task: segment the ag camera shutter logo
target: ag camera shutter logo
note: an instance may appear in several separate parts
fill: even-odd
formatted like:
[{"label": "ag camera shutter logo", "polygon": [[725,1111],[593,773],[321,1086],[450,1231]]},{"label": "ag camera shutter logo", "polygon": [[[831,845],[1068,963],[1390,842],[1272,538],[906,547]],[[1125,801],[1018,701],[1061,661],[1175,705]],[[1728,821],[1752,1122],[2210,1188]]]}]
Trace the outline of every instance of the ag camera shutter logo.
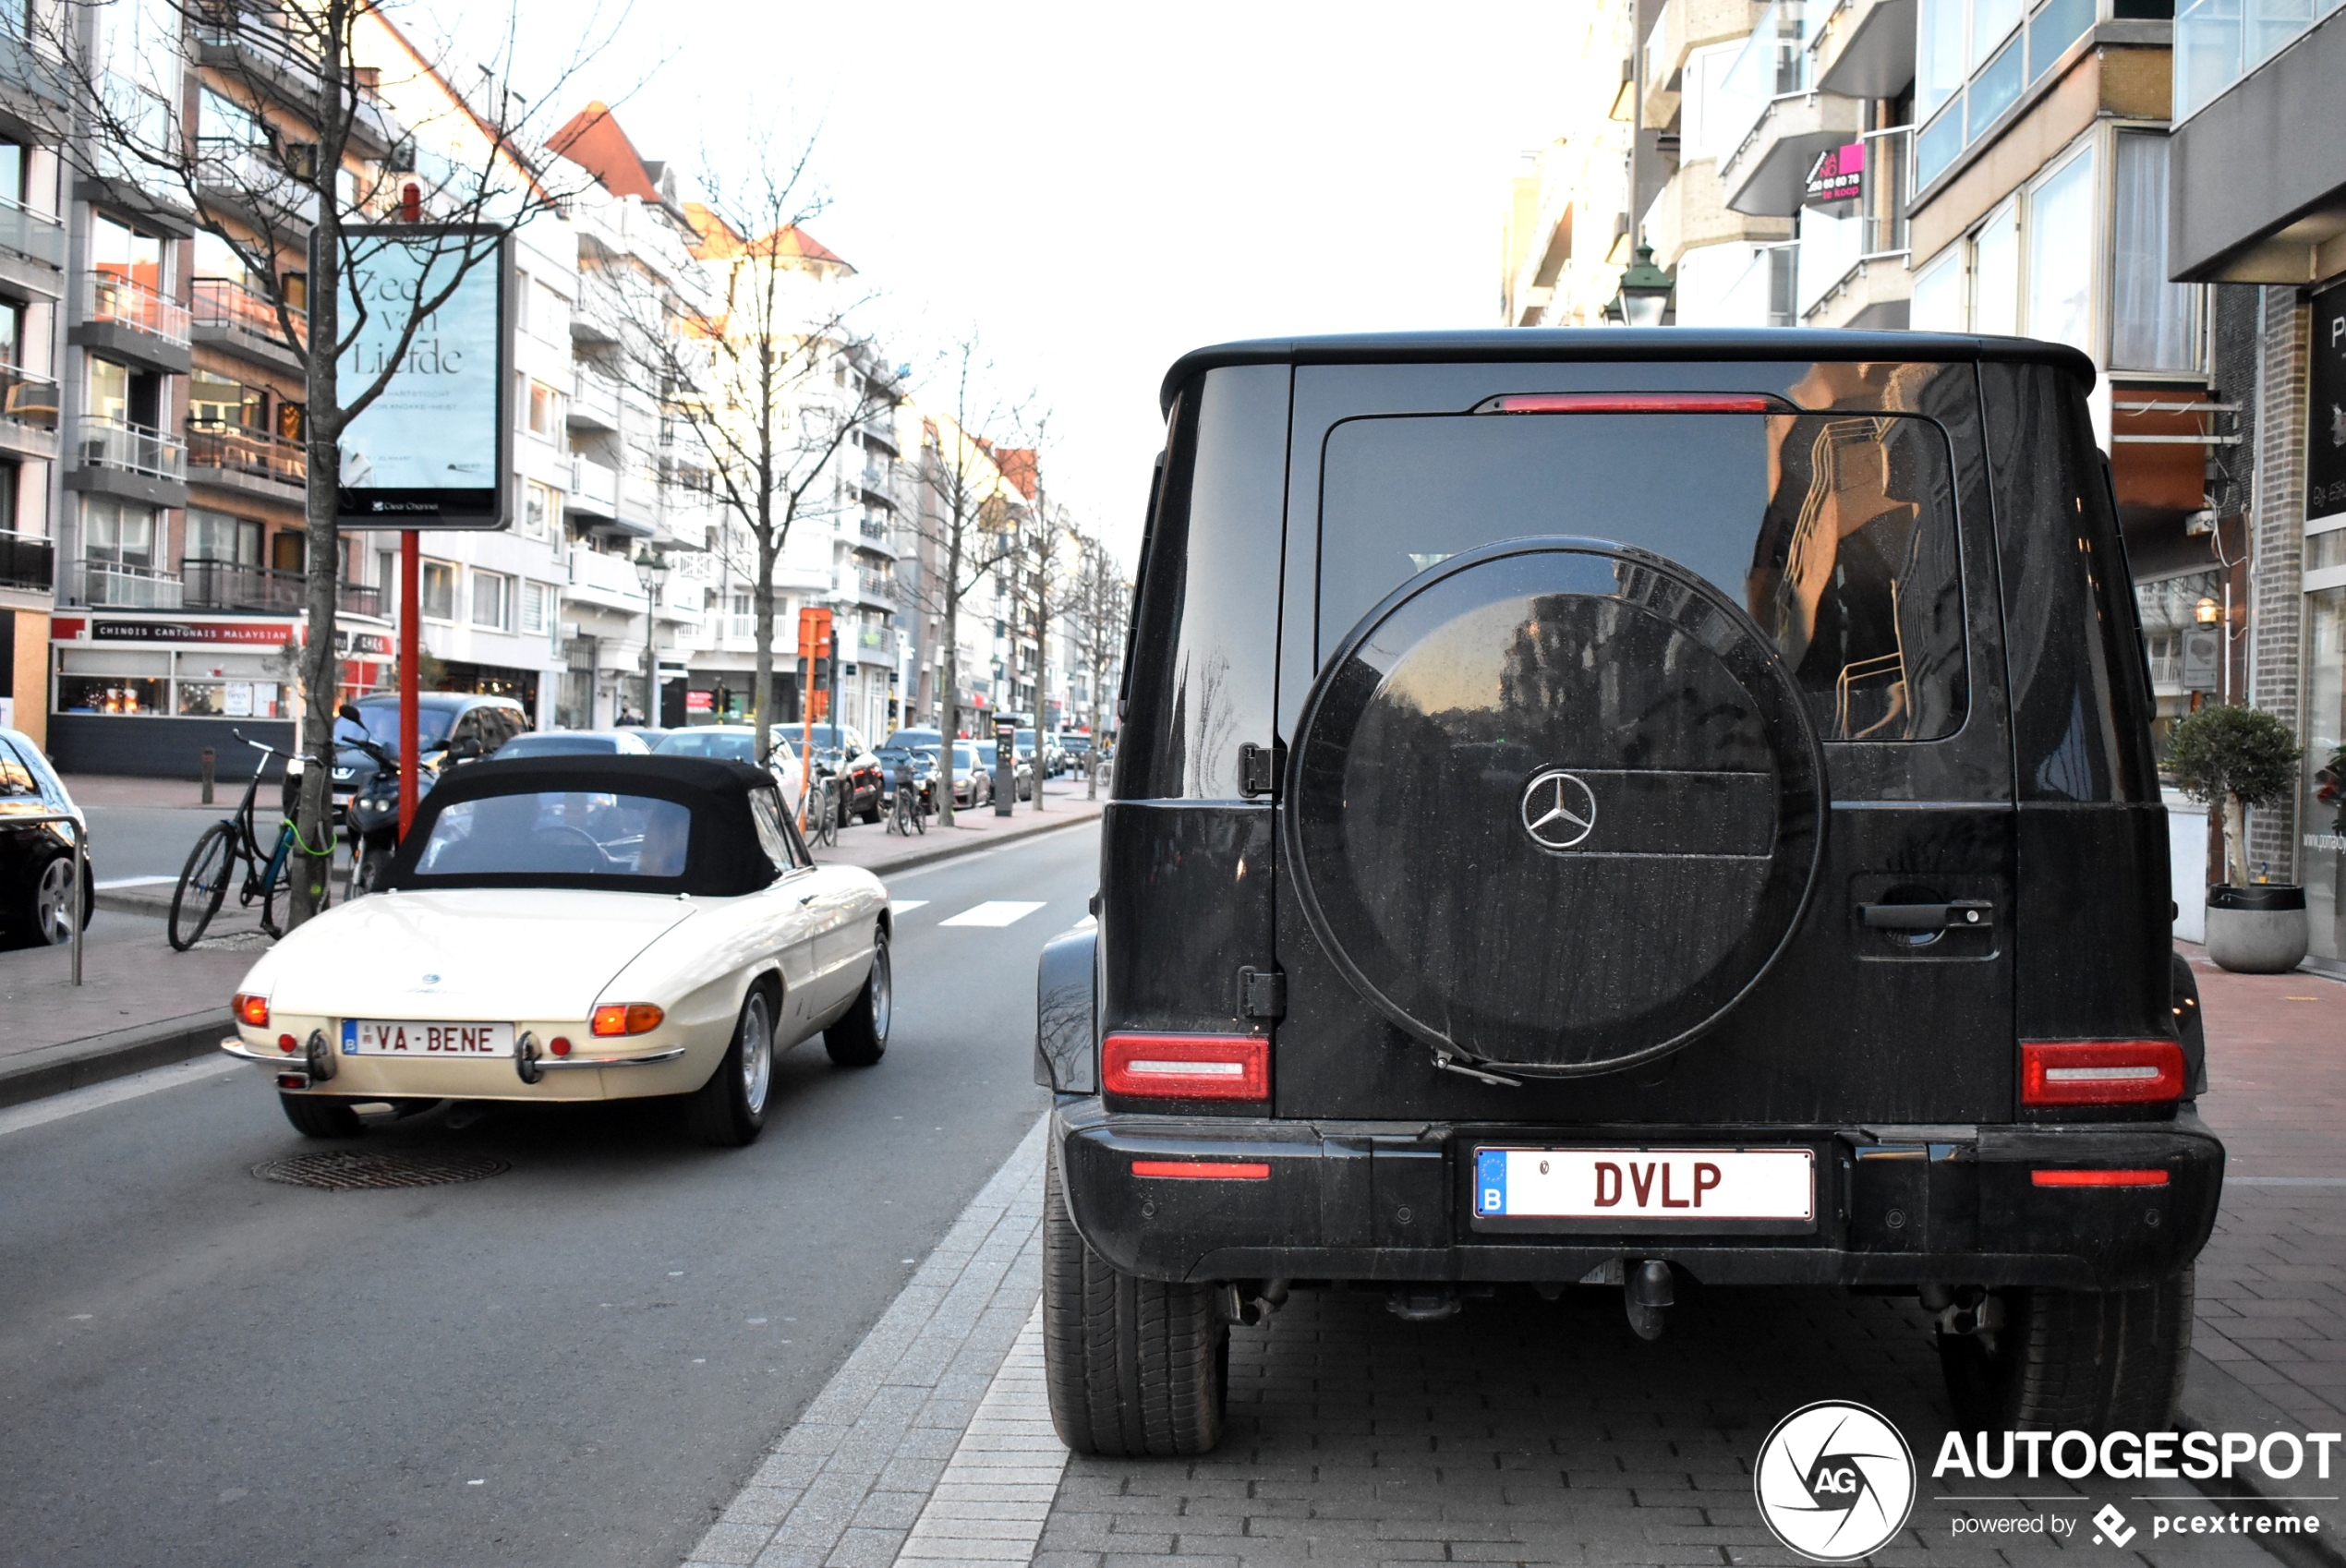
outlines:
[{"label": "ag camera shutter logo", "polygon": [[1777,1424],[1761,1445],[1753,1485],[1762,1518],[1780,1541],[1804,1557],[1822,1562],[1852,1562],[1880,1550],[1905,1527],[1916,1498],[1917,1470],[1911,1449],[1896,1428],[1875,1410],[1847,1402],[1820,1401],[1795,1411]]}]

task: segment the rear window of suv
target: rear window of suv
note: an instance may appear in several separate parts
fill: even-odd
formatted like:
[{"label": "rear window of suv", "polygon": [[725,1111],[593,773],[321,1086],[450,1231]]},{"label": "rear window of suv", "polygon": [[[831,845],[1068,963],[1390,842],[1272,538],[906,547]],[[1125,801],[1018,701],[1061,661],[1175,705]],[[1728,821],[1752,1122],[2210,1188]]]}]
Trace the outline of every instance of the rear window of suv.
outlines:
[{"label": "rear window of suv", "polygon": [[1967,706],[1961,585],[1948,444],[1935,423],[1909,416],[1786,413],[1567,412],[1360,417],[1337,423],[1324,445],[1318,637],[1322,660],[1387,593],[1453,555],[1511,537],[1562,535],[1607,540],[1648,549],[1699,573],[1744,606],[1793,669],[1825,741],[1924,741],[1960,730]]}]

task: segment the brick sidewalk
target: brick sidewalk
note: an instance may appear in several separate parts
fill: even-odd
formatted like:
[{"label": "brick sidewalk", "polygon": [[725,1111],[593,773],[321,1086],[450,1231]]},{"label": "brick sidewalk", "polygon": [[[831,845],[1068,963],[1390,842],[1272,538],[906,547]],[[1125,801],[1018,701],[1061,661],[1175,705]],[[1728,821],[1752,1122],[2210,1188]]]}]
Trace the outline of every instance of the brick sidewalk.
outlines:
[{"label": "brick sidewalk", "polygon": [[2346,1430],[2346,985],[2303,971],[2280,976],[2233,975],[2217,969],[2197,947],[2179,943],[2197,975],[2209,1044],[2209,1089],[2200,1104],[2203,1116],[2228,1146],[2225,1192],[2216,1231],[2199,1262],[2196,1350],[2269,1402],[2295,1427]]}]

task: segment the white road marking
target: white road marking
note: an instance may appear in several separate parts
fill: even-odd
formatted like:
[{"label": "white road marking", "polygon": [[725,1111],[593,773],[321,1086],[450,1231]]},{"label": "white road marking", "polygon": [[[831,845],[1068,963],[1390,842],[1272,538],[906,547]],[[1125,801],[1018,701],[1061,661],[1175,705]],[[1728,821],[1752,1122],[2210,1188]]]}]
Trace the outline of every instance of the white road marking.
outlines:
[{"label": "white road marking", "polygon": [[1045,1381],[1041,1338],[1041,1307],[1038,1301],[991,1382],[896,1560],[899,1564],[931,1562],[1030,1562],[1054,1500],[1070,1454],[1051,1423]]},{"label": "white road marking", "polygon": [[103,880],[94,883],[95,889],[103,891],[129,887],[170,884],[177,881],[177,876],[171,874],[157,874]]},{"label": "white road marking", "polygon": [[1043,907],[1043,901],[988,900],[938,923],[942,926],[1007,927]]},{"label": "white road marking", "polygon": [[2282,1188],[2346,1188],[2346,1177],[2228,1176],[2224,1179],[2224,1186]]},{"label": "white road marking", "polygon": [[1080,932],[1096,929],[1098,923],[1096,915],[1088,914],[1068,929],[1072,932]]},{"label": "white road marking", "polygon": [[889,907],[892,913],[901,914],[926,907],[930,900],[919,899],[895,900],[891,899]]},{"label": "white road marking", "polygon": [[81,1113],[226,1074],[248,1065],[224,1055],[200,1058],[90,1086],[0,1111],[0,1136],[54,1122]]}]

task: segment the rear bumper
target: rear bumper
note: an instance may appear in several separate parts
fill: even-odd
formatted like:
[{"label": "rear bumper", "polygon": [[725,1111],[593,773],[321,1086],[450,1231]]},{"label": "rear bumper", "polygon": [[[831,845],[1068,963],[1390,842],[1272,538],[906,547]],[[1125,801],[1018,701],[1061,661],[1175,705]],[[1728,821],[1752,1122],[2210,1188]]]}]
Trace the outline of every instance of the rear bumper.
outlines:
[{"label": "rear bumper", "polygon": [[[1475,1128],[1351,1122],[1336,1124],[1107,1113],[1097,1097],[1066,1097],[1053,1112],[1052,1148],[1074,1223],[1092,1248],[1122,1272],[1157,1280],[1299,1279],[1568,1283],[1597,1277],[1624,1259],[1666,1259],[1703,1283],[1905,1286],[1929,1283],[2114,1289],[2151,1285],[2188,1267],[2208,1237],[2219,1199],[2224,1149],[2192,1114],[2161,1124],[1758,1129]],[[1474,1147],[1805,1145],[1817,1151],[1817,1223],[1808,1235],[1756,1236],[1650,1230],[1617,1235],[1481,1229],[1470,1212],[1469,1176]],[[2163,1170],[2163,1187],[2038,1187],[2039,1170]],[[1135,1174],[1135,1162],[1191,1161],[1269,1168],[1261,1179],[1171,1179]]]}]

